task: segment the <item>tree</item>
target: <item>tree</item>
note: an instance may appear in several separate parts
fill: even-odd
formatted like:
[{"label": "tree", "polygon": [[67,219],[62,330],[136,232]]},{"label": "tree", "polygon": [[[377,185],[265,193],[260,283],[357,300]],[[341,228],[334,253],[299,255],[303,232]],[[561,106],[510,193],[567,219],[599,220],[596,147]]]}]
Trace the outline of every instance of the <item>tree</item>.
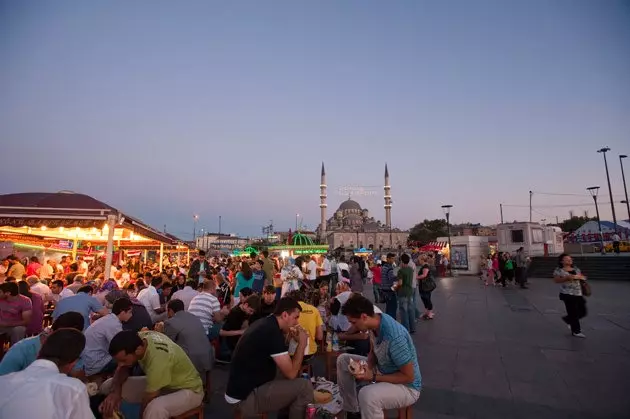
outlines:
[{"label": "tree", "polygon": [[448,235],[446,219],[439,219],[429,220],[425,219],[424,221],[414,226],[410,231],[409,240],[415,242],[420,242],[421,244],[425,244],[435,240],[439,237]]},{"label": "tree", "polygon": [[596,217],[588,217],[580,216],[578,217],[574,216],[564,220],[559,225],[563,232],[573,232],[589,221],[597,221]]}]

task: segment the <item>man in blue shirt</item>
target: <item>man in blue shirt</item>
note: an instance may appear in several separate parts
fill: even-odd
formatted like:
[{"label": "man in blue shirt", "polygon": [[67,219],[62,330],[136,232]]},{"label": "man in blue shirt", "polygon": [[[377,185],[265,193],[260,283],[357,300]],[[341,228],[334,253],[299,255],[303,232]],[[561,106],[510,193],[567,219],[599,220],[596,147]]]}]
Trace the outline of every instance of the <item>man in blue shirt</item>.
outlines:
[{"label": "man in blue shirt", "polygon": [[108,310],[102,306],[100,302],[94,297],[92,295],[93,289],[89,286],[84,286],[77,290],[76,295],[61,299],[57,304],[53,313],[53,320],[55,320],[62,314],[73,311],[82,314],[84,318],[84,330],[90,325],[90,313],[96,313],[102,316],[109,314]]},{"label": "man in blue shirt", "polygon": [[[22,371],[36,360],[39,352],[49,333],[43,332],[36,336],[24,339],[12,346],[2,359],[0,363],[0,376],[15,372]],[[68,312],[59,316],[52,325],[52,332],[62,328],[73,328],[82,331],[84,324],[83,316],[79,313],[75,312]],[[82,375],[83,368],[81,358],[74,366],[72,375],[76,377]]]},{"label": "man in blue shirt", "polygon": [[[410,335],[404,327],[389,315],[375,313],[373,303],[361,295],[353,294],[342,308],[342,314],[346,316],[351,324],[359,330],[371,332],[372,348],[367,358],[349,354],[339,355],[337,362],[337,380],[343,401],[343,407],[348,413],[347,418],[384,419],[383,410],[398,409],[412,405],[419,399],[421,388],[421,376],[417,359],[416,350]],[[357,395],[357,384],[362,385]],[[364,365],[358,365],[363,361]],[[352,366],[353,372],[349,371]]]}]

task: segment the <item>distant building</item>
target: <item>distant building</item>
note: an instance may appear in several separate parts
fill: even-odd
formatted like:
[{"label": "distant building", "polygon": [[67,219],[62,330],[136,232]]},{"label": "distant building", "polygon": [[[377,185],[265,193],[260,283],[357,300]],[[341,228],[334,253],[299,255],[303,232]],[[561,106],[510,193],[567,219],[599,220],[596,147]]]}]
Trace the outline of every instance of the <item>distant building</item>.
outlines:
[{"label": "distant building", "polygon": [[321,242],[329,245],[332,250],[340,247],[351,248],[392,249],[400,247],[406,247],[409,232],[392,227],[391,220],[391,211],[392,201],[390,191],[389,174],[387,166],[385,166],[384,203],[386,221],[383,223],[370,216],[368,209],[362,207],[358,202],[353,200],[349,197],[346,201],[342,202],[331,218],[327,218],[326,172],[322,163],[320,190],[320,200],[321,218],[320,225],[316,231],[317,236]]}]

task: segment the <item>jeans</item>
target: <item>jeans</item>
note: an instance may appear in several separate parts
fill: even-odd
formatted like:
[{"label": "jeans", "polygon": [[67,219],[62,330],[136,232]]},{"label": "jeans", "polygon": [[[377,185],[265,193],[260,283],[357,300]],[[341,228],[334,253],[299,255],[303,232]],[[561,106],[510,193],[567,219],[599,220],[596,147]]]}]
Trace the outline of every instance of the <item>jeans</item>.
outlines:
[{"label": "jeans", "polygon": [[427,292],[419,290],[420,297],[426,310],[431,310],[433,309],[433,305],[431,299],[431,292]]},{"label": "jeans", "polygon": [[313,387],[310,380],[299,378],[290,380],[282,377],[263,384],[252,391],[245,400],[239,402],[238,405],[243,416],[253,416],[260,413],[275,412],[281,410],[288,409],[289,413],[289,419],[304,419],[307,405],[312,404],[314,399]]},{"label": "jeans", "polygon": [[564,303],[568,314],[562,318],[571,328],[572,333],[581,333],[580,319],[586,316],[587,313],[586,304],[584,297],[561,293],[560,298]]},{"label": "jeans", "polygon": [[415,314],[415,318],[416,320],[420,319],[421,315],[420,309],[418,307],[417,300],[417,296],[416,289],[419,289],[419,287],[413,289],[413,305]]},{"label": "jeans", "polygon": [[397,297],[396,293],[390,290],[386,290],[384,293],[385,297],[387,300],[385,304],[385,313],[391,316],[392,318],[397,319],[397,314],[398,304]]},{"label": "jeans", "polygon": [[400,321],[404,328],[411,333],[415,332],[415,307],[413,303],[413,296],[406,297],[399,297],[399,303]]}]

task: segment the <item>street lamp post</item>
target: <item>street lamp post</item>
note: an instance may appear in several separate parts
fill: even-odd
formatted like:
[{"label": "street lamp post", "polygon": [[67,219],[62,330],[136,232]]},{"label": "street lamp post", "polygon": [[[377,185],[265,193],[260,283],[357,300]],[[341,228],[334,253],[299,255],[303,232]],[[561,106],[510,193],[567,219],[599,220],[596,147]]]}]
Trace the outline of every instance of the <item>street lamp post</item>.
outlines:
[{"label": "street lamp post", "polygon": [[601,252],[603,254],[605,254],[605,250],[604,245],[601,223],[598,207],[597,198],[598,192],[600,187],[598,186],[594,186],[592,187],[588,187],[587,189],[593,198],[594,200],[596,212],[600,240]]},{"label": "street lamp post", "polygon": [[448,244],[449,248],[449,270],[452,275],[452,257],[451,240],[450,219],[450,211],[453,206],[451,205],[442,205],[442,208],[446,217],[447,223]]},{"label": "street lamp post", "polygon": [[196,247],[196,227],[199,217],[196,213],[194,216],[193,214],[193,244],[194,242]]},{"label": "street lamp post", "polygon": [[298,229],[298,223],[299,213],[296,213],[295,226],[295,230],[297,233]]},{"label": "street lamp post", "polygon": [[630,223],[630,206],[628,198],[628,194],[623,165],[623,159],[627,158],[629,156],[625,155],[620,155],[619,158],[621,167],[623,186],[624,184],[625,202],[627,209],[628,215],[628,219]]},{"label": "street lamp post", "polygon": [[612,192],[608,168],[607,164],[606,153],[611,150],[609,147],[603,147],[596,152],[602,153],[604,158],[606,174],[610,200],[614,227],[614,231],[617,232],[617,223],[615,209]]}]

